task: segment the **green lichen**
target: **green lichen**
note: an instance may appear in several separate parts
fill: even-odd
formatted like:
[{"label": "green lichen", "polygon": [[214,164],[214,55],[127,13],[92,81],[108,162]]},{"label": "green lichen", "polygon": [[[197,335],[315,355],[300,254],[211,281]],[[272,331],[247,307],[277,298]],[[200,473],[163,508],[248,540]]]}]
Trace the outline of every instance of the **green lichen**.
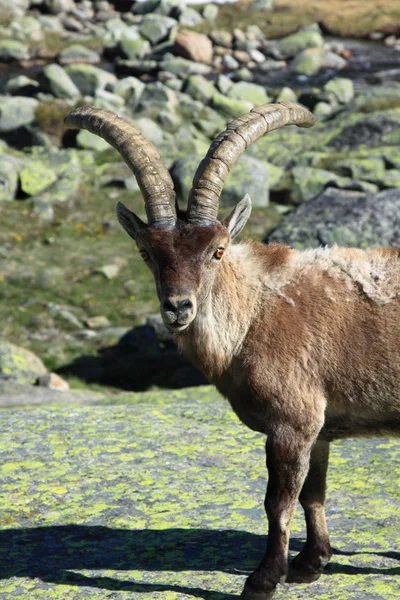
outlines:
[{"label": "green lichen", "polygon": [[[33,411],[11,410],[0,412],[2,472],[2,493],[0,497],[1,546],[4,553],[0,594],[4,598],[95,599],[177,599],[234,600],[240,592],[246,575],[257,565],[264,549],[267,524],[263,508],[263,498],[267,479],[264,466],[263,437],[240,425],[225,401],[210,387],[198,389],[121,395],[114,405],[40,408]],[[281,585],[275,598],[318,600],[398,600],[400,588],[397,556],[400,495],[393,469],[400,456],[400,443],[387,440],[357,440],[332,444],[328,481],[327,512],[334,553],[331,565],[318,582],[312,585]],[[293,521],[290,555],[299,551],[305,534],[304,519],[299,509]]]}]

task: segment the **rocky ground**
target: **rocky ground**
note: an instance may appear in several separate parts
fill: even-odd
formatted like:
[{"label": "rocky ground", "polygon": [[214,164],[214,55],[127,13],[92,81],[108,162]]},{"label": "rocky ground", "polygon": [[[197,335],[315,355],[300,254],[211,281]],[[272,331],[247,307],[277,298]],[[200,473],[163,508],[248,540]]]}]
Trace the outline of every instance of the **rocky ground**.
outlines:
[{"label": "rocky ground", "polygon": [[[399,15],[395,6],[387,5],[383,24],[369,4],[370,22],[366,19],[360,2],[358,20],[364,24],[367,40],[340,39],[322,29],[309,17],[309,8],[284,10],[278,0],[269,11],[263,2],[218,6],[208,3],[193,8],[181,0],[115,1],[34,0],[11,1],[0,4],[0,196],[2,219],[0,226],[0,315],[3,337],[37,353],[49,370],[61,370],[75,387],[83,380],[137,390],[144,389],[153,383],[177,387],[201,381],[179,359],[176,368],[181,373],[172,381],[151,375],[160,371],[159,362],[170,365],[174,352],[161,331],[154,333],[148,325],[126,338],[129,328],[145,324],[148,316],[157,312],[157,300],[147,270],[127,237],[121,234],[113,209],[118,198],[143,215],[143,206],[135,179],[115,151],[90,133],[66,131],[62,117],[77,105],[91,104],[110,109],[132,120],[157,147],[172,173],[180,199],[185,202],[195,168],[213,138],[231,119],[259,104],[279,100],[299,101],[314,111],[320,120],[312,131],[287,128],[269,135],[252,146],[233,168],[220,201],[224,211],[248,192],[255,206],[246,233],[264,239],[284,241],[299,247],[338,243],[359,246],[399,243],[400,165],[400,69]],[[133,352],[139,367],[134,376],[126,378]],[[325,30],[328,24],[321,2],[314,6]],[[303,25],[300,29],[289,16]]]},{"label": "rocky ground", "polygon": [[[262,435],[253,433],[237,422],[226,402],[219,398],[212,387],[187,390],[124,395],[87,406],[77,402],[34,408],[10,408],[0,412],[1,439],[0,444],[2,489],[0,510],[2,560],[0,567],[0,596],[6,600],[28,598],[181,600],[185,599],[224,600],[237,598],[246,576],[257,564],[263,552],[267,524],[263,509],[266,480]],[[329,476],[327,511],[334,553],[333,560],[320,580],[312,585],[280,585],[276,599],[397,600],[400,594],[399,543],[399,489],[392,470],[400,458],[400,444],[386,440],[358,440],[333,444]],[[292,557],[300,550],[305,536],[304,520],[299,509],[294,520],[290,551]]]}]

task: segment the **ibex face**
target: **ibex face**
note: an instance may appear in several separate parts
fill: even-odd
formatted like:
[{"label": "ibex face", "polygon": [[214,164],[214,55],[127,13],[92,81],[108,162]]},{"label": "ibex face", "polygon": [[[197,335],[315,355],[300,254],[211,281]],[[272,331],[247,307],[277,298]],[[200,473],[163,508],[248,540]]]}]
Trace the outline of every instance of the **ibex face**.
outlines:
[{"label": "ibex face", "polygon": [[229,231],[220,223],[205,227],[190,225],[178,220],[176,227],[169,229],[160,229],[149,227],[141,231],[137,237],[136,242],[143,259],[153,274],[160,303],[160,311],[165,325],[175,333],[183,332],[195,318],[197,313],[197,308],[209,294],[223,254],[230,241]]}]

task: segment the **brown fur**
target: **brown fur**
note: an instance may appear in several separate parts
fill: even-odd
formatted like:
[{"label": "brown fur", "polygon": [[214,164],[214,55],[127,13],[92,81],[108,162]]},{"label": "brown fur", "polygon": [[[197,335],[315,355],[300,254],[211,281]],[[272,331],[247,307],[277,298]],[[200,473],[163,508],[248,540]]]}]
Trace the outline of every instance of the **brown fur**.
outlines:
[{"label": "brown fur", "polygon": [[[278,244],[266,245],[253,241],[231,246],[226,229],[218,223],[205,229],[181,224],[175,231],[147,230],[139,241],[153,256],[152,269],[161,301],[166,289],[177,297],[187,294],[197,303],[190,325],[176,337],[177,344],[228,399],[239,418],[250,428],[267,434],[267,461],[269,480],[265,504],[269,522],[268,547],[260,565],[247,581],[242,597],[248,600],[264,600],[270,597],[278,582],[287,577],[287,554],[290,520],[298,497],[304,509],[307,525],[307,544],[292,564],[289,579],[295,581],[311,581],[320,575],[331,554],[323,507],[330,440],[355,435],[400,434],[400,249],[357,250],[337,247],[300,252]],[[217,265],[211,254],[221,243],[226,247],[223,259]]]}]

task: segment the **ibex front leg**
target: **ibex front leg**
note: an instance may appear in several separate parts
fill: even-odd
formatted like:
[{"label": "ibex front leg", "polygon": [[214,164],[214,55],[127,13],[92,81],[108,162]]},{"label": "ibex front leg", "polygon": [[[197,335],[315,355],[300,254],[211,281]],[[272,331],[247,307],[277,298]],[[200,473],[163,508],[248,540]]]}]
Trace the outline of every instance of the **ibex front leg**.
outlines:
[{"label": "ibex front leg", "polygon": [[307,527],[307,538],[305,546],[300,553],[290,564],[289,575],[287,581],[292,582],[310,582],[318,579],[332,555],[326,523],[324,508],[327,469],[329,456],[329,442],[317,441],[313,447],[311,454],[309,471],[299,497],[300,502],[304,510]]},{"label": "ibex front leg", "polygon": [[279,427],[268,437],[266,448],[269,478],[265,502],[265,507],[269,523],[268,541],[265,555],[258,568],[247,580],[241,596],[242,600],[266,600],[272,597],[277,584],[285,580],[288,569],[287,562],[290,522],[304,481],[308,471],[311,448],[315,440],[290,427]]}]

